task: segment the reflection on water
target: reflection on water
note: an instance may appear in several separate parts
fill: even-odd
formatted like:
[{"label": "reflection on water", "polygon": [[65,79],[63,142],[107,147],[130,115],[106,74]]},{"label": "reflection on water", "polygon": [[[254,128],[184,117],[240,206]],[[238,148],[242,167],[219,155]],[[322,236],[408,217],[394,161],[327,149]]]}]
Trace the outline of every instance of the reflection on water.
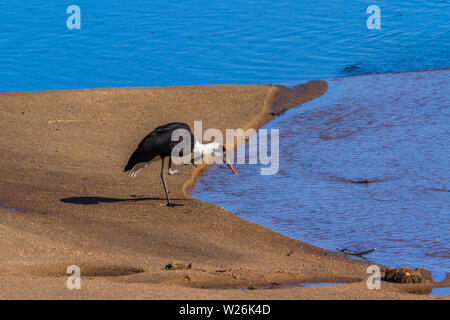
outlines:
[{"label": "reflection on water", "polygon": [[317,283],[303,283],[300,285],[306,287],[311,286],[323,286],[336,285],[347,284],[343,282],[319,282]]},{"label": "reflection on water", "polygon": [[25,212],[23,211],[22,211],[16,208],[8,207],[0,205],[0,209],[9,210],[9,211],[18,212]]},{"label": "reflection on water", "polygon": [[355,251],[377,248],[369,257],[382,265],[424,267],[430,269],[438,281],[450,267],[450,143],[450,71],[417,72],[347,77],[329,81],[329,91],[323,96],[287,113],[268,124],[265,128],[278,128],[280,132],[280,172],[273,176],[261,176],[257,165],[238,165],[239,181],[220,166],[215,166],[199,179],[193,193],[198,198],[219,204],[242,217],[297,239],[332,250],[346,247]]},{"label": "reflection on water", "polygon": [[439,288],[434,288],[432,289],[430,294],[433,295],[450,295],[450,287],[441,287]]}]

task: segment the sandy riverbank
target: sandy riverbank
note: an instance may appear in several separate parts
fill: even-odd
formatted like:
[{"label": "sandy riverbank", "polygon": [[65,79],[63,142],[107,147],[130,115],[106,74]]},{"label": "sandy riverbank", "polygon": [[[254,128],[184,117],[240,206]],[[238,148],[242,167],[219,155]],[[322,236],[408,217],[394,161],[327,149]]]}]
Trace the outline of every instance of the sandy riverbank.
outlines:
[{"label": "sandy riverbank", "polygon": [[[261,226],[250,223],[217,206],[194,199],[188,194],[194,180],[205,168],[187,169],[167,179],[171,196],[184,206],[172,208],[160,207],[165,195],[159,177],[160,162],[152,164],[135,179],[131,179],[121,171],[129,156],[141,139],[156,126],[173,121],[192,123],[202,119],[204,128],[257,128],[284,110],[323,94],[326,90],[326,82],[317,81],[291,89],[272,85],[236,86],[230,85],[191,87],[94,89],[35,92],[0,93],[0,161],[1,165],[0,194],[0,299],[30,298],[145,299],[345,299],[357,298],[418,299],[435,297],[405,293],[411,286],[382,283],[382,290],[367,290],[365,283],[367,264],[339,256],[326,255],[324,250],[283,236]],[[290,287],[267,290],[246,290],[200,289],[233,287],[256,288],[263,286],[306,281],[324,281],[353,282],[348,284],[322,287]],[[80,265],[82,274],[82,290],[66,289],[66,268],[70,265]],[[175,261],[192,267],[184,270],[165,270],[165,266]]]}]

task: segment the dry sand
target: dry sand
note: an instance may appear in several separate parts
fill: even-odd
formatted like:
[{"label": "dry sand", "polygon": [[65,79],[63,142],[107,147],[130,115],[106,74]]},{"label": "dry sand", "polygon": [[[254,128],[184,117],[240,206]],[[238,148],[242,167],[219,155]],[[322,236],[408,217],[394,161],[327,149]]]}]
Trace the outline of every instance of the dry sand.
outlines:
[{"label": "dry sand", "polygon": [[[326,91],[326,82],[316,81],[292,89],[269,85],[240,86],[226,85],[191,87],[94,89],[34,92],[0,93],[0,146],[0,298],[5,299],[405,299],[442,298],[406,293],[415,286],[382,282],[382,290],[368,290],[365,283],[367,263],[340,256],[326,255],[324,250],[283,236],[263,227],[246,221],[216,205],[194,199],[188,194],[196,176],[207,168],[188,168],[168,178],[169,189],[174,201],[184,205],[173,208],[161,207],[164,202],[164,193],[159,176],[160,162],[153,163],[132,180],[122,171],[130,154],[145,135],[157,126],[174,121],[182,121],[193,125],[194,120],[203,120],[203,128],[257,128],[284,110],[320,95]],[[66,289],[66,268],[71,265],[80,265],[82,275],[81,290]],[[284,285],[309,281],[335,281],[352,283],[332,286],[305,287]],[[175,261],[191,269],[165,270],[166,265]],[[223,290],[230,287],[255,288],[271,285],[276,289],[238,290]]]}]

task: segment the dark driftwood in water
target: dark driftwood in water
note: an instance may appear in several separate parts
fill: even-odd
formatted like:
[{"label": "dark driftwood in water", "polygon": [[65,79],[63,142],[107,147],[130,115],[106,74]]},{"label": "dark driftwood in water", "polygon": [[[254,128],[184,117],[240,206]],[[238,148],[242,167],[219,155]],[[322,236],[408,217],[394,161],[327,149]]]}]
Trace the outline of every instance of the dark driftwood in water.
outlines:
[{"label": "dark driftwood in water", "polygon": [[384,182],[388,179],[386,178],[374,178],[355,180],[337,176],[332,176],[332,175],[329,177],[333,180],[346,183],[361,184],[366,184],[366,185],[370,183]]},{"label": "dark driftwood in water", "polygon": [[337,248],[337,250],[339,254],[355,256],[359,257],[363,257],[363,256],[375,251],[376,251],[376,248],[365,251],[357,252],[352,252],[348,251],[348,248],[341,249]]},{"label": "dark driftwood in water", "polygon": [[342,182],[352,183],[357,184],[370,184],[368,183],[382,182],[386,180],[379,179],[375,179],[371,180],[367,179],[361,180],[353,180],[342,178],[337,179]]},{"label": "dark driftwood in water", "polygon": [[449,192],[450,192],[450,190],[444,189],[435,188],[431,188],[432,191]]},{"label": "dark driftwood in water", "polygon": [[357,65],[350,65],[344,68],[345,73],[346,72],[352,72],[360,69],[361,68]]}]

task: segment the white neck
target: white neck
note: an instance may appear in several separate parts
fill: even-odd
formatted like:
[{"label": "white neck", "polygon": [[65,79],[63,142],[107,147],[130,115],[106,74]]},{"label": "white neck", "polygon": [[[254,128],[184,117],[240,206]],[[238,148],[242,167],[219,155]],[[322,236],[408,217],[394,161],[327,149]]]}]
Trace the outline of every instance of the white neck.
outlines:
[{"label": "white neck", "polygon": [[214,142],[206,144],[203,144],[196,140],[194,146],[194,153],[207,155],[211,155],[215,153],[215,151],[218,151],[221,144]]}]

